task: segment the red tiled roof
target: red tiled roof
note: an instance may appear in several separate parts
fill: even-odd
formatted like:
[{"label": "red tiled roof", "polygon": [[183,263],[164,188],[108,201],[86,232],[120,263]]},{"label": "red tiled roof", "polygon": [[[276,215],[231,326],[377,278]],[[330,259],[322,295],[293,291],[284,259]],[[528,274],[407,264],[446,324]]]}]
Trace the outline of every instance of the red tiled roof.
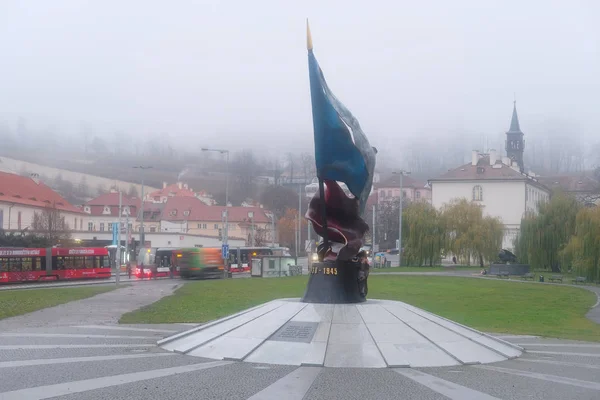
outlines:
[{"label": "red tiled roof", "polygon": [[528,180],[527,176],[500,162],[496,162],[496,168],[491,167],[488,155],[479,159],[477,165],[474,166],[470,163],[451,170],[440,176],[438,178],[430,179],[430,181],[463,180]]},{"label": "red tiled roof", "polygon": [[[400,183],[400,176],[397,174],[395,174],[374,186],[377,188],[375,189],[388,188],[398,188]],[[416,180],[410,177],[405,175],[403,178],[403,188],[418,188],[418,189],[426,187],[426,183]]]},{"label": "red tiled roof", "polygon": [[[89,206],[90,211],[89,215],[96,216],[113,216],[118,217],[119,197],[119,192],[110,192],[101,195],[89,201],[84,204],[84,211],[86,206]],[[126,195],[122,195],[121,202],[123,207],[128,206],[130,207],[130,215],[134,217],[141,204],[141,199],[137,198],[130,198]],[[110,210],[110,214],[105,214],[103,208],[107,206]]]},{"label": "red tiled roof", "polygon": [[581,175],[583,176],[550,176],[538,177],[538,180],[542,183],[551,188],[559,188],[567,192],[573,192],[596,193],[600,192],[600,182],[589,176]]},{"label": "red tiled roof", "polygon": [[147,198],[161,197],[165,197],[169,196],[174,197],[195,197],[195,192],[188,187],[187,189],[183,184],[181,188],[179,187],[179,183],[175,183],[167,186],[162,189],[152,192],[147,195]]},{"label": "red tiled roof", "polygon": [[[163,219],[170,221],[211,221],[220,222],[222,219],[222,214],[225,209],[225,206],[209,206],[198,199],[194,197],[170,197],[167,201],[163,213]],[[228,218],[230,222],[237,223],[249,220],[247,212],[254,211],[254,222],[261,223],[268,223],[270,220],[267,215],[269,211],[265,209],[257,207],[228,207]],[[189,213],[185,215],[187,210]]]},{"label": "red tiled roof", "polygon": [[55,206],[58,210],[74,213],[83,213],[80,209],[72,205],[65,199],[42,182],[37,183],[33,179],[10,173],[0,172],[0,201],[13,203],[35,207],[42,207]]},{"label": "red tiled roof", "polygon": [[[170,221],[199,220],[199,217],[203,209],[209,206],[204,203],[200,200],[194,197],[172,197],[168,198],[163,211],[163,219]],[[185,215],[187,211],[188,215]]]},{"label": "red tiled roof", "polygon": [[[119,192],[109,192],[101,195],[85,203],[85,205],[94,206],[119,206]],[[126,195],[122,195],[121,201],[123,206],[130,206],[139,207],[142,199],[136,198],[130,198]]]}]

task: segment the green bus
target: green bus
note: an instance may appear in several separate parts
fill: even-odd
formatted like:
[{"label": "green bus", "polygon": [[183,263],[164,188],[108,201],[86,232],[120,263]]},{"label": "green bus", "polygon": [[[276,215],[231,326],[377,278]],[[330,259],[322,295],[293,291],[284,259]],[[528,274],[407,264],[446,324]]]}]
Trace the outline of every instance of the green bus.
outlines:
[{"label": "green bus", "polygon": [[225,267],[220,248],[184,248],[177,251],[176,258],[180,277],[184,279],[197,278],[205,279],[206,278],[223,278]]}]

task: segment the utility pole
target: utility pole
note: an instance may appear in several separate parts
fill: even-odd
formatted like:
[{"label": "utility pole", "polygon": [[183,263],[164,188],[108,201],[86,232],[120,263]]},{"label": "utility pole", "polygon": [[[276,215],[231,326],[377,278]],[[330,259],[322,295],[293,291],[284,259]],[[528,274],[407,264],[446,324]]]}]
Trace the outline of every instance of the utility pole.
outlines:
[{"label": "utility pole", "polygon": [[251,225],[251,247],[254,247],[255,240],[254,231],[254,213],[253,211],[249,211],[248,214],[249,219],[250,217]]},{"label": "utility pole", "polygon": [[301,221],[300,217],[301,213],[301,203],[302,187],[300,183],[298,187],[299,188],[298,199],[298,216],[297,220],[298,228],[298,246],[296,251],[298,256],[299,250],[300,245],[301,247]]},{"label": "utility pole", "polygon": [[[129,220],[130,208],[126,209],[128,210],[126,214],[126,228],[125,249],[125,263],[128,264],[129,262],[129,238],[130,234],[129,227]],[[131,207],[131,201],[130,203],[129,207]]]},{"label": "utility pole", "polygon": [[271,241],[271,247],[274,248],[275,246],[275,215],[273,211],[271,211],[271,233],[272,240]]},{"label": "utility pole", "polygon": [[371,250],[373,254],[375,251],[375,247],[376,221],[376,206],[375,203],[372,207],[372,233],[371,231],[372,240],[371,242],[372,248]]},{"label": "utility pole", "polygon": [[122,204],[122,193],[119,189],[119,193],[118,224],[117,238],[116,261],[116,273],[115,280],[116,286],[119,286],[121,267],[121,242],[120,238],[121,230],[121,226]]},{"label": "utility pole", "polygon": [[140,227],[140,247],[144,247],[145,243],[144,220],[144,170],[154,168],[151,166],[134,166],[133,168],[142,170],[141,185],[141,204]]},{"label": "utility pole", "polygon": [[144,221],[144,178],[142,174],[141,193],[141,197],[140,224],[140,248],[142,248],[145,246],[145,242]]},{"label": "utility pole", "polygon": [[401,170],[398,172],[393,172],[393,174],[399,174],[400,178],[400,182],[399,186],[400,190],[399,215],[399,238],[398,242],[399,252],[399,266],[402,266],[402,223],[403,201],[403,175],[409,175],[410,173],[409,171]]},{"label": "utility pole", "polygon": [[[228,222],[229,192],[229,150],[223,149],[201,148],[201,151],[216,152],[226,155],[226,183],[225,200],[224,221],[224,225],[222,243],[224,247],[228,248],[228,232],[229,226]],[[227,278],[228,276],[228,268],[224,268],[224,277]],[[227,265],[228,261],[226,258],[222,261]]]}]

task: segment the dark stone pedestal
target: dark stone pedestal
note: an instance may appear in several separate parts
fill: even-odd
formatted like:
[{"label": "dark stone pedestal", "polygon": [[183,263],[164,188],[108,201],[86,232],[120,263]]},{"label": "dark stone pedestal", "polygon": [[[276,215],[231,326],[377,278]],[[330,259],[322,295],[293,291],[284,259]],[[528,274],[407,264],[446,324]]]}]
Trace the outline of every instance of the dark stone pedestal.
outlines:
[{"label": "dark stone pedestal", "polygon": [[366,297],[362,296],[360,292],[358,283],[359,269],[360,264],[358,262],[344,261],[327,261],[313,263],[309,270],[310,277],[303,297],[301,301],[307,303],[345,304],[365,302]]},{"label": "dark stone pedestal", "polygon": [[507,274],[512,275],[524,275],[530,271],[530,265],[526,264],[491,264],[489,272],[490,275]]}]

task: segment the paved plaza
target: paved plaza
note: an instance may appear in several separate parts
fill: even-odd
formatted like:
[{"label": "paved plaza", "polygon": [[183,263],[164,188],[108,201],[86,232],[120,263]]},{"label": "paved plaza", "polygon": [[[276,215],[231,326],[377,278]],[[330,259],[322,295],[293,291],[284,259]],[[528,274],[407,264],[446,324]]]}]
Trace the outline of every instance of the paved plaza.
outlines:
[{"label": "paved plaza", "polygon": [[600,344],[524,336],[493,335],[527,349],[519,358],[489,364],[430,368],[342,368],[265,364],[259,363],[215,360],[170,352],[156,346],[158,340],[195,327],[186,324],[142,325],[117,325],[120,314],[151,303],[173,292],[178,281],[160,280],[131,286],[83,300],[0,321],[0,399],[146,399],[253,399],[319,400],[326,399],[454,399],[459,400],[516,399],[600,399]]}]

